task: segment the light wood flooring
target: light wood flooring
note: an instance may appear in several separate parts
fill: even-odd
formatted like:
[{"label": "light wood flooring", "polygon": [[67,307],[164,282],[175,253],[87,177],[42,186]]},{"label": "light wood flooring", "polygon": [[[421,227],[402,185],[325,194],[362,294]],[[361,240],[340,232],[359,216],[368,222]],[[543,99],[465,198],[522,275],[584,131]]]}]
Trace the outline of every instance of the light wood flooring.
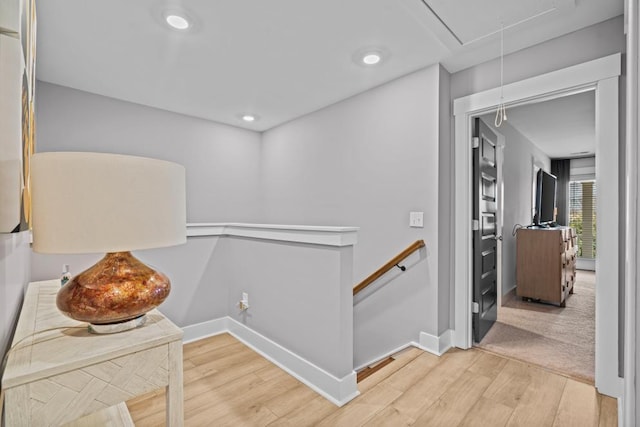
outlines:
[{"label": "light wood flooring", "polygon": [[[591,386],[524,363],[508,359],[480,350],[451,350],[440,358],[412,347],[393,357],[397,359],[358,384],[361,395],[340,409],[229,335],[224,334],[184,345],[185,426],[405,426],[617,426],[617,404],[614,399],[600,395]],[[126,402],[137,427],[164,425],[164,391],[159,391]]]}]

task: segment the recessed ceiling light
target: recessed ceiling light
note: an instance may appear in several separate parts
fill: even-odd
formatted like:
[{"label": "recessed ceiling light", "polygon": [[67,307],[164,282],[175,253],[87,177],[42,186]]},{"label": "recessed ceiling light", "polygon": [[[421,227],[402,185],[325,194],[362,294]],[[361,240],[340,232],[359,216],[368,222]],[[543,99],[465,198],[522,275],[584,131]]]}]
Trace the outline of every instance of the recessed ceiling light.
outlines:
[{"label": "recessed ceiling light", "polygon": [[190,24],[188,20],[184,17],[179,15],[173,14],[168,14],[165,19],[168,24],[172,27],[179,30],[184,30],[190,27]]},{"label": "recessed ceiling light", "polygon": [[377,46],[370,46],[361,48],[354,52],[352,59],[357,65],[365,67],[370,67],[377,66],[388,60],[390,56],[389,50],[383,47]]},{"label": "recessed ceiling light", "polygon": [[242,120],[246,122],[253,122],[257,120],[257,116],[253,114],[242,114],[241,117]]},{"label": "recessed ceiling light", "polygon": [[373,52],[372,53],[368,53],[363,56],[362,61],[364,64],[369,65],[373,65],[378,64],[381,60],[382,59],[379,53]]}]

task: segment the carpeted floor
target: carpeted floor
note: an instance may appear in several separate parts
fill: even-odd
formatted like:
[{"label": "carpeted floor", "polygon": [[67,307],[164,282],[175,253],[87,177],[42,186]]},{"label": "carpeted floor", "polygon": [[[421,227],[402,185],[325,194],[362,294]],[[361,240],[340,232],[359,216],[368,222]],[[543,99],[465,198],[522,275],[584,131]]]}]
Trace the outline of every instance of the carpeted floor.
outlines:
[{"label": "carpeted floor", "polygon": [[523,301],[519,298],[513,297],[503,306],[498,308],[498,320],[478,346],[487,350],[519,360],[541,366],[593,384],[595,365],[595,273],[579,270],[576,275],[576,282],[574,286],[574,294],[569,296],[564,308],[539,303]]}]

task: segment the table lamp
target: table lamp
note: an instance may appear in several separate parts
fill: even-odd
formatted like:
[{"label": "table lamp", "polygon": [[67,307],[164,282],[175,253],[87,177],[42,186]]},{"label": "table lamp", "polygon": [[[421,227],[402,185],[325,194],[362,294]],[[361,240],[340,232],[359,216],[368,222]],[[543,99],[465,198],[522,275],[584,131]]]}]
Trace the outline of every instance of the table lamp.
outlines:
[{"label": "table lamp", "polygon": [[106,253],[105,257],[96,264],[74,277],[59,290],[56,300],[57,306],[67,317],[90,323],[90,330],[95,333],[112,333],[134,328],[144,324],[146,312],[161,304],[170,292],[170,281],[165,275],[152,269],[134,257],[129,251],[175,245],[186,242],[185,171],[183,166],[162,160],[114,154],[82,152],[46,152],[34,154],[31,161],[32,203],[33,217],[32,226],[34,251],[40,253],[74,254],[81,253]]}]

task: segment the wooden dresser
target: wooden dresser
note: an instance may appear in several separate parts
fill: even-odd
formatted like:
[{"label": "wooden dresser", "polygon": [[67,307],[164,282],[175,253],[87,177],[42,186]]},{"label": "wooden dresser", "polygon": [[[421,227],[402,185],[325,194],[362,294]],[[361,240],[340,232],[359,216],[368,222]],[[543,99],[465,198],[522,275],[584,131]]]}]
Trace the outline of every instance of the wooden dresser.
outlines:
[{"label": "wooden dresser", "polygon": [[517,238],[516,293],[518,297],[534,299],[559,305],[564,307],[566,299],[573,291],[576,269],[575,230],[568,227],[559,227],[555,228],[522,228],[517,231]]},{"label": "wooden dresser", "polygon": [[182,343],[182,331],[156,310],[149,311],[146,325],[133,330],[109,335],[94,335],[88,332],[86,324],[66,317],[59,312],[55,304],[56,294],[60,286],[59,280],[35,282],[29,285],[2,380],[2,387],[5,392],[5,423],[6,427],[29,426],[91,425],[128,426],[133,424],[128,414],[124,401],[156,389],[167,387],[166,426],[183,426]]}]

